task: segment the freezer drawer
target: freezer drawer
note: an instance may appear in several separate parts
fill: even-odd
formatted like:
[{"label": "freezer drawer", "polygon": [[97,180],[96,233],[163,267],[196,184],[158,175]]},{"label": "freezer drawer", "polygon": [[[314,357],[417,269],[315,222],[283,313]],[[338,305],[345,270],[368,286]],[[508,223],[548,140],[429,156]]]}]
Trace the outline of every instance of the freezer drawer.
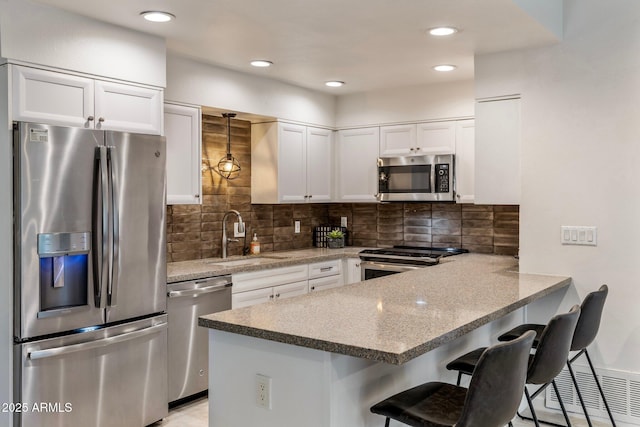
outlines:
[{"label": "freezer drawer", "polygon": [[23,411],[15,414],[15,426],[45,426],[144,427],[168,415],[167,400],[166,356],[167,340],[167,315],[160,315],[152,318],[72,335],[16,345],[14,361],[16,365],[15,402],[21,402]]},{"label": "freezer drawer", "polygon": [[204,315],[225,310],[231,309],[231,276],[220,276],[206,279],[171,284],[167,286],[169,327],[168,336],[168,378],[169,402],[173,402],[203,391],[208,390],[208,329],[198,326],[198,317]]}]

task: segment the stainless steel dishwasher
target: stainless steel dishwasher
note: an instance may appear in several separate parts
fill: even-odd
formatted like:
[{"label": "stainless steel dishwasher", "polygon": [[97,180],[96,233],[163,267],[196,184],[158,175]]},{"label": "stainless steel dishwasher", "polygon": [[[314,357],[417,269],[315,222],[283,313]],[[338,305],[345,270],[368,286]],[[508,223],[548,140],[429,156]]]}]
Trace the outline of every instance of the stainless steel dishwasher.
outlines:
[{"label": "stainless steel dishwasher", "polygon": [[232,283],[230,275],[226,275],[197,280],[167,284],[168,308],[168,395],[170,403],[207,390],[208,386],[208,329],[198,326],[198,316],[231,309],[231,291]]}]

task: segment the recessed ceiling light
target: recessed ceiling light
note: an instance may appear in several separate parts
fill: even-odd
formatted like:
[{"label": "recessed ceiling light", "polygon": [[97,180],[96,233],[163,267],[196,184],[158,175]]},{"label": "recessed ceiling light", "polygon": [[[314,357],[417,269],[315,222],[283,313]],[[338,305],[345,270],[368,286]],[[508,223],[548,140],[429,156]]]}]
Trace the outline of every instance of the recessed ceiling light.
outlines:
[{"label": "recessed ceiling light", "polygon": [[344,85],[345,83],[342,81],[329,81],[325,82],[325,85],[329,87],[340,87]]},{"label": "recessed ceiling light", "polygon": [[274,64],[273,63],[273,62],[266,60],[254,60],[250,62],[251,65],[255,67],[268,67]]},{"label": "recessed ceiling light", "polygon": [[446,72],[455,70],[457,67],[454,65],[446,65],[442,64],[444,65],[438,65],[433,67],[434,70],[442,72]]},{"label": "recessed ceiling light", "polygon": [[140,14],[145,20],[153,22],[167,22],[175,19],[175,15],[167,12],[157,11],[145,11],[140,13]]},{"label": "recessed ceiling light", "polygon": [[451,35],[458,32],[458,29],[457,29],[453,27],[435,27],[437,28],[433,28],[429,29],[429,34],[433,35],[434,36],[446,36]]}]

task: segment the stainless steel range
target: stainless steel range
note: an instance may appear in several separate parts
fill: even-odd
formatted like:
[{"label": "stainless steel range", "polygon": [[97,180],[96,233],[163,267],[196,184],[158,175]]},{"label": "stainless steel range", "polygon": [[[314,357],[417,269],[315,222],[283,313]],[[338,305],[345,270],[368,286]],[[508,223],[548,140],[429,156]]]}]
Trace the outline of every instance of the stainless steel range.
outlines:
[{"label": "stainless steel range", "polygon": [[361,280],[366,280],[430,266],[438,264],[441,258],[465,253],[469,250],[458,248],[442,248],[407,246],[395,246],[391,248],[367,249],[358,253],[361,260]]}]

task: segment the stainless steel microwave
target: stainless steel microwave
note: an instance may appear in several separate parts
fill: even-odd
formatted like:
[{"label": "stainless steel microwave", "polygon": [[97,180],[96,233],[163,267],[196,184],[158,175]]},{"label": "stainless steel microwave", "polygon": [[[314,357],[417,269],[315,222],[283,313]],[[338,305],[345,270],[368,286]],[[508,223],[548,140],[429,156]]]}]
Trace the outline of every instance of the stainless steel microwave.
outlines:
[{"label": "stainless steel microwave", "polygon": [[378,189],[377,200],[382,201],[451,201],[455,200],[454,154],[444,154],[442,155],[430,155],[382,158],[378,159]]}]

